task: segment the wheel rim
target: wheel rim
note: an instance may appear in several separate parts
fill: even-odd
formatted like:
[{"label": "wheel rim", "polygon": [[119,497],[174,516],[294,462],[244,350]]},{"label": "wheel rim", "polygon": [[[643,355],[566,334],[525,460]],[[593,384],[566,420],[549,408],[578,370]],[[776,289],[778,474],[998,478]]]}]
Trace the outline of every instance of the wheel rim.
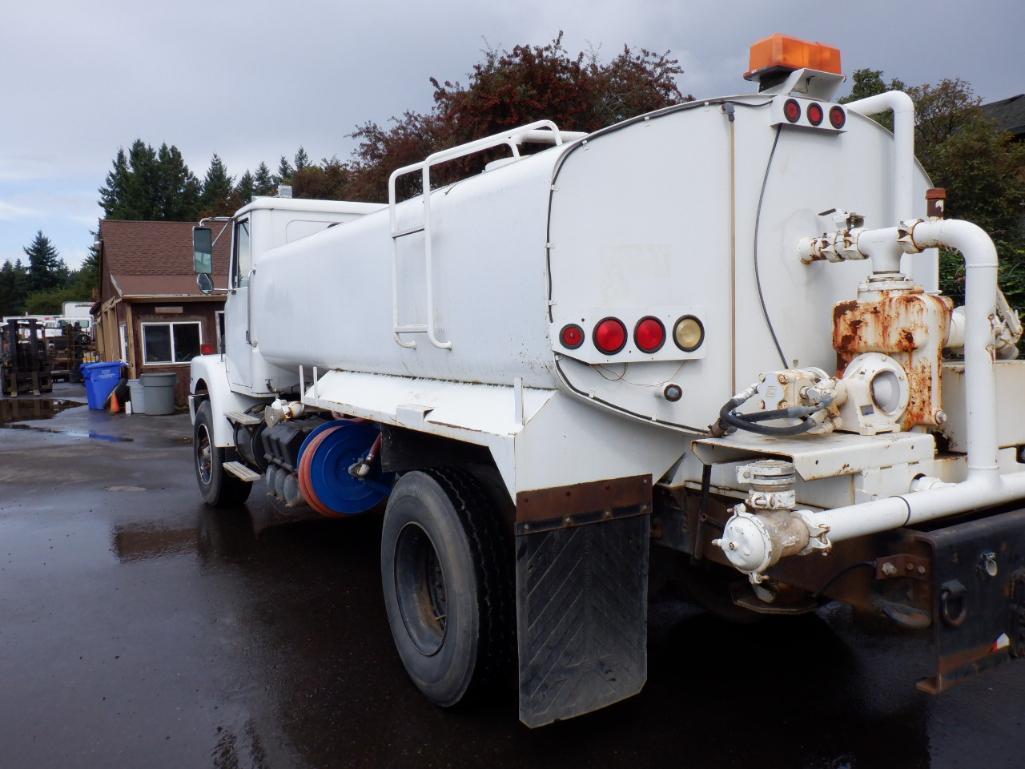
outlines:
[{"label": "wheel rim", "polygon": [[427,532],[419,524],[407,523],[400,532],[396,544],[394,564],[394,576],[398,609],[408,636],[422,655],[432,656],[440,650],[444,642],[448,621],[448,601],[443,569],[436,550]]},{"label": "wheel rim", "polygon": [[202,423],[199,427],[197,438],[196,456],[197,472],[202,484],[207,485],[211,482],[213,461],[213,450],[208,430],[206,425]]}]

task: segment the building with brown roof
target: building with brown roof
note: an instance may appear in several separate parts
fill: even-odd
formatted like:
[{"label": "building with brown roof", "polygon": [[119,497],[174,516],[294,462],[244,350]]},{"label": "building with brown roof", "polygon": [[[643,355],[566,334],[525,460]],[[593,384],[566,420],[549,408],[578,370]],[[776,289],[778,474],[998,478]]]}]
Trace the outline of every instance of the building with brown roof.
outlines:
[{"label": "building with brown roof", "polygon": [[[105,361],[125,360],[131,378],[150,372],[178,372],[178,400],[183,403],[188,393],[189,362],[194,355],[222,350],[224,294],[205,295],[197,289],[192,260],[192,222],[102,220],[100,224],[100,298],[98,303],[96,335],[98,352]],[[214,264],[221,270],[213,276],[216,287],[226,286],[230,244],[230,229],[224,231],[215,244]],[[224,223],[213,222],[214,236],[219,234]]]}]

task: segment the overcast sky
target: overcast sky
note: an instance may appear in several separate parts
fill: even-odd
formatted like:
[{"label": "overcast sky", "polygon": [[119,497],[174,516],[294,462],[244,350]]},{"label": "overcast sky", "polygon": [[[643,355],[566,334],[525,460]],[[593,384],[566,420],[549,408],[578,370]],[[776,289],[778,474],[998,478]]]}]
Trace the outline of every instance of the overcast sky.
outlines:
[{"label": "overcast sky", "polygon": [[117,150],[138,137],[151,144],[177,144],[195,174],[202,178],[212,153],[218,152],[234,176],[264,160],[274,170],[279,156],[303,144],[311,158],[347,157],[353,143],[346,136],[357,123],[430,107],[429,77],[463,80],[484,47],[546,42],[562,29],[570,51],[594,47],[607,59],[625,44],[657,50],[671,49],[684,66],[680,89],[701,98],[743,92],[752,87],[741,79],[751,42],[777,31],[840,46],[845,72],[869,66],[914,84],[955,76],[968,80],[986,101],[1025,92],[1025,65],[1020,44],[1025,27],[1025,0],[861,0],[853,3],[703,0],[524,0],[474,3],[443,0],[400,2],[181,0],[174,2],[103,0],[5,0],[0,23],[0,262],[18,257],[39,228],[52,238],[69,266],[76,267],[86,253],[98,215],[97,194]]}]

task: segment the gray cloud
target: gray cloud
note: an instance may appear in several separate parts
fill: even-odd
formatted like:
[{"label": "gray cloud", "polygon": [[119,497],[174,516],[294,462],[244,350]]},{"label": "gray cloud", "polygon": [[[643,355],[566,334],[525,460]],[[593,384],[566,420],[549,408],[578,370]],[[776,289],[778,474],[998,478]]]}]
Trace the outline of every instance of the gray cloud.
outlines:
[{"label": "gray cloud", "polygon": [[[450,1],[352,3],[323,0],[148,3],[38,0],[6,5],[0,30],[0,65],[6,116],[0,127],[0,259],[16,255],[38,227],[51,232],[62,250],[81,253],[88,244],[88,222],[99,212],[91,202],[117,148],[135,139],[178,144],[195,173],[202,175],[212,153],[217,151],[235,174],[304,145],[311,157],[347,156],[352,142],[345,137],[357,123],[430,106],[429,76],[463,80],[487,41],[494,46],[544,42],[563,28],[570,49],[594,48],[612,57],[624,43],[677,53],[686,70],[680,88],[699,97],[749,90],[740,78],[751,42],[777,31],[840,46],[848,73],[859,67],[880,68],[913,84],[957,76],[970,80],[983,98],[996,99],[1025,91],[1018,41],[1025,26],[1025,5],[1018,0],[863,1],[855,5],[777,0],[770,3],[661,0],[476,3]],[[15,216],[22,208],[36,212],[36,216]]]}]

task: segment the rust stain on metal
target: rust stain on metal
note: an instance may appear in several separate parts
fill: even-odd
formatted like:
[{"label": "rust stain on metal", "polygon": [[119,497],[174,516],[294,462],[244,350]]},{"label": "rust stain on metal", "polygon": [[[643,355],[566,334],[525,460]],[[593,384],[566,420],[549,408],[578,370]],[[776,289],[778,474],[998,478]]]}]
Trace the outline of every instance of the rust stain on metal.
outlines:
[{"label": "rust stain on metal", "polygon": [[651,511],[652,487],[650,476],[645,475],[519,492],[516,498],[516,523],[534,522],[600,511],[635,507],[645,514]]},{"label": "rust stain on metal", "polygon": [[[834,308],[833,346],[838,356],[838,371],[843,371],[854,357],[862,353],[873,352],[888,354],[898,361],[906,371],[910,393],[909,404],[901,426],[905,431],[916,425],[937,426],[935,415],[942,407],[939,379],[942,351],[953,305],[949,298],[927,294],[921,288],[910,291],[881,291],[879,299],[868,301],[851,300],[839,303]],[[935,356],[924,354],[923,349],[929,347],[929,341],[934,341]]]}]

